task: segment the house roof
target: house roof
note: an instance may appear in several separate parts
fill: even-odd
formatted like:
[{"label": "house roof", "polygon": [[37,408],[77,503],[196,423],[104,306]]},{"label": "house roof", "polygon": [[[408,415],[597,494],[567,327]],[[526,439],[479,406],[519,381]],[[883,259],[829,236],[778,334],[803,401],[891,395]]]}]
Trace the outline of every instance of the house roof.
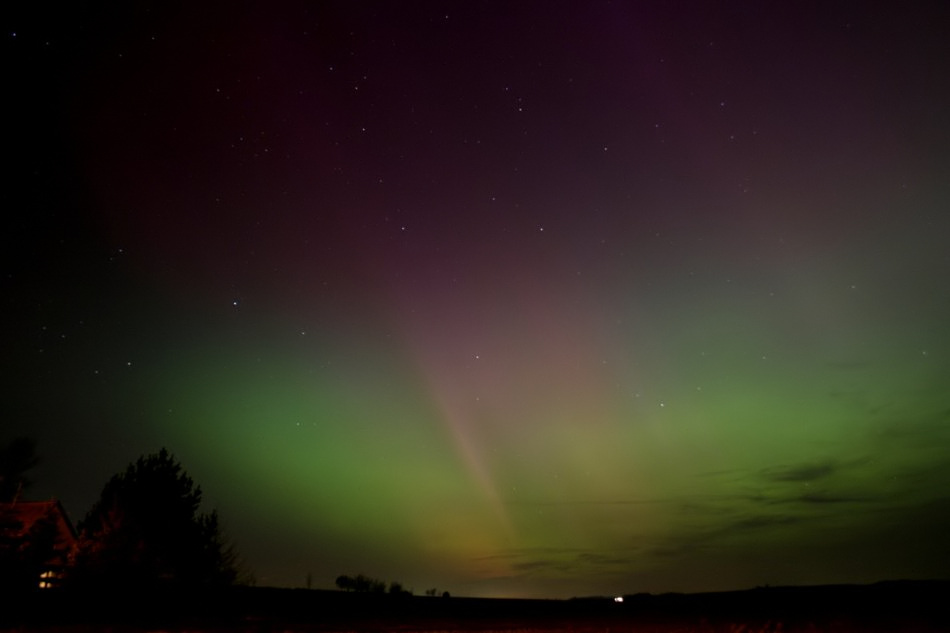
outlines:
[{"label": "house roof", "polygon": [[57,499],[45,501],[18,501],[11,503],[0,503],[0,520],[9,530],[11,521],[19,524],[16,530],[17,535],[22,536],[28,535],[36,523],[45,519],[52,519],[56,527],[56,547],[68,549],[74,547],[77,537],[76,531],[62,505]]}]

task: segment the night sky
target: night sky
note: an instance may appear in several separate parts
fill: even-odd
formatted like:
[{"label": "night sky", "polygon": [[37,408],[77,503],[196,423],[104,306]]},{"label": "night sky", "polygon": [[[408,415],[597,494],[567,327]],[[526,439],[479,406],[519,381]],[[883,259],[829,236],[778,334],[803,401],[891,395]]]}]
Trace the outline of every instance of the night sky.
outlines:
[{"label": "night sky", "polygon": [[2,190],[2,441],[31,435],[42,458],[29,498],[60,498],[75,521],[83,517],[110,475],[165,445],[193,476],[261,585],[331,587],[337,575],[357,573],[460,595],[551,597],[947,577],[950,556],[950,7],[942,2],[271,2],[21,4],[2,9],[6,168]]}]

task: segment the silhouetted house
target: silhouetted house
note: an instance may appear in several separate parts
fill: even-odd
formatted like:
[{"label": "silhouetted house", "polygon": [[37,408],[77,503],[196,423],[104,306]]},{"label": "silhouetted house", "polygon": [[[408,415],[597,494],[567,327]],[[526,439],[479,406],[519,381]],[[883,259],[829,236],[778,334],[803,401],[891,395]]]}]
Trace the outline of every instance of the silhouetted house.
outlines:
[{"label": "silhouetted house", "polygon": [[18,501],[0,504],[0,564],[3,583],[11,587],[29,587],[50,588],[59,584],[72,561],[77,546],[77,536],[74,528],[60,502],[56,500],[33,502]]}]

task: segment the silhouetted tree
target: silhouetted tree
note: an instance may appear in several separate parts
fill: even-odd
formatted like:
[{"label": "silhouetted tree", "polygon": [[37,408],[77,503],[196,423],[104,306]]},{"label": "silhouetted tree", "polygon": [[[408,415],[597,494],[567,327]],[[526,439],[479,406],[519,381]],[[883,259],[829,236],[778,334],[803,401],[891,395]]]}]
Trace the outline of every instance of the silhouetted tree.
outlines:
[{"label": "silhouetted tree", "polygon": [[384,593],[386,589],[386,584],[384,581],[365,576],[361,574],[356,577],[357,592],[358,591],[373,593]]},{"label": "silhouetted tree", "polygon": [[185,586],[226,584],[234,582],[236,574],[235,555],[222,539],[217,513],[200,514],[201,490],[168,452],[163,448],[159,453],[141,457],[106,483],[98,500],[81,523],[76,578],[80,582],[139,588],[160,583]]},{"label": "silhouetted tree", "polygon": [[39,461],[35,451],[36,447],[35,441],[26,437],[17,437],[4,446],[0,448],[0,502],[11,502],[16,499],[20,492],[31,484],[30,480],[25,477],[25,473],[37,465]]},{"label": "silhouetted tree", "polygon": [[392,581],[389,585],[388,589],[388,593],[392,595],[399,595],[408,596],[413,594],[412,590],[405,589],[402,584],[396,581]]},{"label": "silhouetted tree", "polygon": [[[365,593],[385,593],[388,585],[383,581],[360,574],[354,577],[343,575],[339,576],[335,582],[336,586],[341,590]],[[392,583],[398,586],[401,591],[401,586],[397,583]]]}]

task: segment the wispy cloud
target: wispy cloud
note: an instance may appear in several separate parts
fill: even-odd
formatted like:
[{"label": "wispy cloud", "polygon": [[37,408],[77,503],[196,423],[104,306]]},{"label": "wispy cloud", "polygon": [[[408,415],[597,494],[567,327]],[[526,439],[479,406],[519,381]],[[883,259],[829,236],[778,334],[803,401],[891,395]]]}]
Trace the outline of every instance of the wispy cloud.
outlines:
[{"label": "wispy cloud", "polygon": [[534,560],[516,561],[511,563],[511,568],[516,571],[523,572],[530,572],[548,569],[554,569],[562,571],[566,571],[566,566],[563,561],[547,559],[538,559]]},{"label": "wispy cloud", "polygon": [[608,553],[594,550],[566,547],[564,548],[526,548],[511,550],[487,557],[482,557],[477,560],[506,561],[513,574],[522,576],[535,575],[608,574],[630,567],[633,563],[633,558],[619,555],[613,549]]},{"label": "wispy cloud", "polygon": [[591,552],[584,552],[577,555],[576,560],[581,563],[599,566],[618,566],[630,564],[630,558],[620,557]]},{"label": "wispy cloud", "polygon": [[831,494],[826,492],[809,492],[797,496],[792,500],[800,503],[821,505],[828,504],[843,504],[866,503],[875,500],[869,497],[852,496]]},{"label": "wispy cloud", "polygon": [[834,462],[830,461],[825,462],[780,466],[764,469],[760,473],[763,478],[774,482],[811,482],[826,478],[835,473],[838,468]]},{"label": "wispy cloud", "polygon": [[786,526],[799,523],[804,520],[802,516],[782,515],[757,515],[741,519],[733,522],[721,528],[718,532],[729,534],[742,531],[752,531],[773,528],[779,526]]}]

